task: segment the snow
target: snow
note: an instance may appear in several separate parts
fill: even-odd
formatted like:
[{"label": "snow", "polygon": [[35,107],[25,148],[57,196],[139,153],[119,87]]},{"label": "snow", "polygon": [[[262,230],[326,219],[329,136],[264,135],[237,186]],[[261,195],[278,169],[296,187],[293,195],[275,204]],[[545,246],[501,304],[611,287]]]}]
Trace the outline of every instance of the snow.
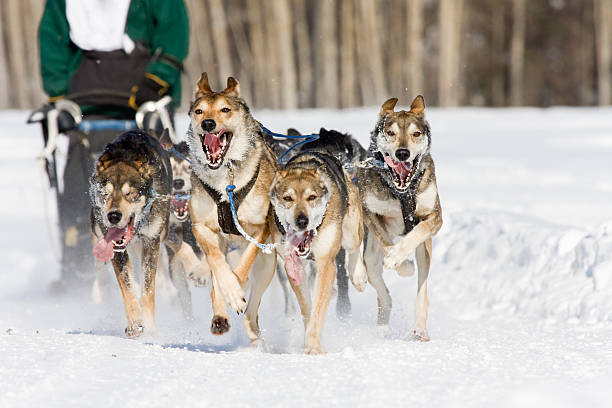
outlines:
[{"label": "snow", "polygon": [[[394,301],[390,333],[382,337],[376,330],[376,295],[370,286],[362,295],[351,288],[353,318],[344,324],[335,318],[335,298],[331,303],[322,336],[327,355],[303,356],[303,329],[299,317],[285,317],[282,291],[275,280],[263,298],[260,319],[265,341],[264,349],[250,349],[240,316],[231,316],[231,332],[219,338],[209,333],[211,309],[208,288],[193,288],[195,320],[184,321],[177,303],[160,292],[157,311],[158,332],[132,341],[123,337],[125,319],[118,289],[101,306],[93,303],[88,292],[66,296],[51,296],[46,288],[59,274],[53,193],[48,190],[36,156],[42,148],[39,128],[24,125],[27,111],[0,111],[0,189],[1,255],[0,268],[0,407],[132,406],[337,406],[540,407],[609,406],[609,385],[612,381],[612,221],[610,206],[612,195],[612,108],[500,109],[428,109],[444,224],[434,241],[434,256],[430,276],[429,343],[411,341],[416,279],[384,273]],[[365,146],[379,110],[374,107],[344,111],[307,110],[286,112],[258,111],[254,116],[275,132],[294,126],[306,134],[323,126],[353,133]],[[187,121],[184,114],[176,116],[183,135]]]}]

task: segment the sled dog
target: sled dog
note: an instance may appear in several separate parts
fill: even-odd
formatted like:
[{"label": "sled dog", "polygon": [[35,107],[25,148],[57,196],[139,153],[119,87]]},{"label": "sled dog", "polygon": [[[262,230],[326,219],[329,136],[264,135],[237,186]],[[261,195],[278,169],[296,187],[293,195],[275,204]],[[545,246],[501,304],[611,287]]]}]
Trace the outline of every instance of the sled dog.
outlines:
[{"label": "sled dog", "polygon": [[[283,139],[264,133],[265,140],[270,145],[277,157],[288,151],[286,160],[305,151],[315,151],[330,155],[339,161],[348,173],[351,179],[355,181],[357,174],[357,164],[366,158],[367,152],[351,135],[321,128],[318,134],[318,139],[297,146],[291,149],[298,141],[290,139]],[[346,318],[351,312],[351,306],[348,294],[348,279],[346,267],[346,253],[341,246],[336,259],[337,272],[336,276],[337,292],[336,313],[339,318]],[[288,313],[290,301],[287,296],[289,294],[285,287],[284,271],[278,274],[285,295],[286,313]],[[295,129],[287,129],[287,135],[295,137],[302,134]],[[279,262],[278,271],[282,268]]]},{"label": "sled dog", "polygon": [[[413,100],[409,111],[393,111],[398,98],[391,98],[382,105],[378,121],[371,137],[368,155],[373,165],[359,168],[358,175],[359,192],[364,208],[364,219],[367,229],[364,259],[366,263],[367,278],[378,294],[378,324],[387,329],[391,307],[391,298],[382,277],[383,267],[396,270],[400,275],[410,275],[415,271],[410,257],[415,254],[418,270],[418,286],[415,307],[415,324],[413,335],[417,340],[429,341],[426,325],[428,304],[427,293],[427,283],[432,251],[432,238],[442,226],[442,216],[435,174],[434,163],[430,154],[431,137],[429,125],[424,116],[425,108],[424,98],[420,95]],[[364,279],[357,279],[357,288],[363,290]]]},{"label": "sled dog", "polygon": [[[229,322],[226,310],[226,301],[235,312],[245,311],[245,326],[249,337],[254,345],[259,341],[260,332],[257,317],[260,301],[274,274],[275,264],[275,254],[258,254],[258,247],[244,239],[233,220],[226,186],[233,185],[234,204],[240,226],[247,234],[262,242],[269,236],[269,201],[268,192],[278,166],[274,154],[264,142],[259,125],[253,118],[245,101],[240,97],[239,82],[229,76],[226,88],[220,92],[213,92],[204,72],[197,84],[194,100],[189,111],[191,130],[187,138],[192,169],[191,183],[192,189],[189,205],[194,234],[205,255],[211,270],[212,282],[211,294],[214,314],[210,331],[215,334],[223,334],[229,330]],[[239,248],[242,252],[239,264],[233,272],[226,258],[229,248]],[[244,285],[253,262],[255,264],[248,305],[244,297]]]},{"label": "sled dog", "polygon": [[[149,331],[155,331],[155,281],[161,242],[165,240],[168,229],[172,175],[168,156],[159,143],[143,131],[129,131],[119,136],[112,142],[107,145],[97,162],[97,167],[91,179],[90,195],[92,202],[92,231],[98,240],[93,253],[100,262],[111,261],[123,297],[127,321],[125,333],[128,337],[136,337],[142,334],[145,328]],[[127,249],[135,246],[142,246],[140,263],[143,273],[141,297],[136,292],[137,285]]]},{"label": "sled dog", "polygon": [[169,249],[169,269],[170,277],[177,290],[184,316],[188,318],[192,317],[191,295],[186,277],[190,278],[197,286],[205,286],[210,276],[210,270],[201,250],[193,235],[191,220],[189,213],[189,200],[191,192],[191,166],[186,158],[188,151],[186,141],[173,145],[166,131],[159,141],[168,148],[173,147],[168,150],[173,175],[172,186],[172,204],[169,222],[169,231],[166,244]]},{"label": "sled dog", "polygon": [[[301,153],[293,158],[276,174],[270,190],[270,199],[273,207],[276,226],[274,242],[281,240],[285,243],[281,253],[289,280],[298,300],[306,331],[305,352],[309,354],[317,354],[323,352],[320,342],[320,337],[326,310],[331,296],[336,272],[335,260],[341,247],[349,253],[349,271],[359,264],[364,268],[359,249],[363,235],[362,212],[357,188],[352,182],[339,161],[333,157],[323,153],[313,151]],[[308,288],[308,279],[303,279],[304,263],[309,256],[316,264],[316,274],[312,305]]]}]

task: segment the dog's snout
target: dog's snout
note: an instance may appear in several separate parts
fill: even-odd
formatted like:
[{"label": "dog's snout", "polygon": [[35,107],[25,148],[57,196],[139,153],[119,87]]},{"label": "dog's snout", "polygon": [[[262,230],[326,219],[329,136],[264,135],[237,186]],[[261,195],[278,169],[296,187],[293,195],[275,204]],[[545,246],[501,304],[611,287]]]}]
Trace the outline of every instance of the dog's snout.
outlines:
[{"label": "dog's snout", "polygon": [[116,224],[120,222],[122,217],[122,213],[118,211],[112,211],[108,213],[107,217],[110,223],[112,224]]},{"label": "dog's snout", "polygon": [[395,154],[396,158],[400,161],[407,161],[410,157],[410,151],[407,149],[404,148],[396,150]]},{"label": "dog's snout", "polygon": [[201,124],[203,130],[209,132],[216,128],[216,122],[212,119],[205,119],[207,120],[203,120]]},{"label": "dog's snout", "polygon": [[297,228],[301,230],[305,230],[307,227],[309,222],[308,218],[305,214],[301,213],[296,217],[296,224]]},{"label": "dog's snout", "polygon": [[173,182],[173,188],[177,190],[181,190],[184,187],[185,183],[183,179],[174,179]]}]

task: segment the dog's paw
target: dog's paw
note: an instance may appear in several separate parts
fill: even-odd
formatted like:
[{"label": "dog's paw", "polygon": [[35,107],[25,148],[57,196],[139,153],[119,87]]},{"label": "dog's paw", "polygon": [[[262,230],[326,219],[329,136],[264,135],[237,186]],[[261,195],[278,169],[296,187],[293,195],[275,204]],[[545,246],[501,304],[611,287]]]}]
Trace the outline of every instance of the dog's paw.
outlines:
[{"label": "dog's paw", "polygon": [[126,337],[131,338],[135,338],[141,336],[144,332],[144,327],[142,321],[136,321],[129,325],[125,328],[125,333]]},{"label": "dog's paw", "polygon": [[398,245],[394,245],[385,249],[384,266],[385,269],[393,269],[397,270],[401,264],[405,261],[407,255],[409,255],[413,251],[408,251]]},{"label": "dog's paw", "polygon": [[308,355],[318,355],[325,354],[325,350],[319,345],[314,345],[316,346],[306,346],[304,350],[304,353]]},{"label": "dog's paw", "polygon": [[367,283],[367,273],[365,267],[362,262],[358,262],[353,273],[349,276],[353,285],[359,292],[363,292],[365,290]]},{"label": "dog's paw", "polygon": [[427,342],[431,339],[430,338],[426,329],[424,328],[417,328],[413,329],[412,334],[413,339],[418,341]]},{"label": "dog's paw", "polygon": [[408,277],[413,275],[415,271],[414,262],[410,259],[408,259],[404,261],[404,262],[397,266],[396,271],[398,275],[404,277]]},{"label": "dog's paw", "polygon": [[212,320],[211,325],[211,333],[215,335],[221,335],[229,331],[230,327],[230,325],[228,319],[222,316],[216,315],[215,315]]},{"label": "dog's paw", "polygon": [[377,336],[381,337],[382,338],[387,338],[390,334],[390,328],[388,324],[379,324],[377,327],[376,332],[377,330]]},{"label": "dog's paw", "polygon": [[188,279],[196,286],[200,287],[205,286],[208,284],[211,274],[209,266],[206,262],[202,261],[197,266],[187,273]]},{"label": "dog's paw", "polygon": [[226,301],[230,308],[238,313],[242,313],[246,308],[247,303],[245,297],[245,291],[241,286],[236,276],[232,272],[233,279],[228,279],[221,285],[221,290]]}]

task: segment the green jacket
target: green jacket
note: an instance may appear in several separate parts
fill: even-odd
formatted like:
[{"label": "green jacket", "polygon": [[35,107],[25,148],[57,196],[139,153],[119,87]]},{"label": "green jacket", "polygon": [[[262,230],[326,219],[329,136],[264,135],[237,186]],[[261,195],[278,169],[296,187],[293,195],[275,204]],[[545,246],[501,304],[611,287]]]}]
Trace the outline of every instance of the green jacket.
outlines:
[{"label": "green jacket", "polygon": [[[145,44],[153,53],[160,52],[182,62],[187,55],[189,46],[189,22],[186,8],[183,0],[132,0],[129,7],[126,25],[126,32],[133,41]],[[82,52],[70,39],[70,29],[66,14],[65,0],[47,0],[38,33],[39,39],[42,81],[44,89],[52,102],[68,93],[71,77],[75,72],[81,60]],[[153,74],[169,84],[169,93],[173,98],[175,105],[180,104],[181,96],[180,71],[174,65],[163,59],[149,63],[147,73]]]}]

